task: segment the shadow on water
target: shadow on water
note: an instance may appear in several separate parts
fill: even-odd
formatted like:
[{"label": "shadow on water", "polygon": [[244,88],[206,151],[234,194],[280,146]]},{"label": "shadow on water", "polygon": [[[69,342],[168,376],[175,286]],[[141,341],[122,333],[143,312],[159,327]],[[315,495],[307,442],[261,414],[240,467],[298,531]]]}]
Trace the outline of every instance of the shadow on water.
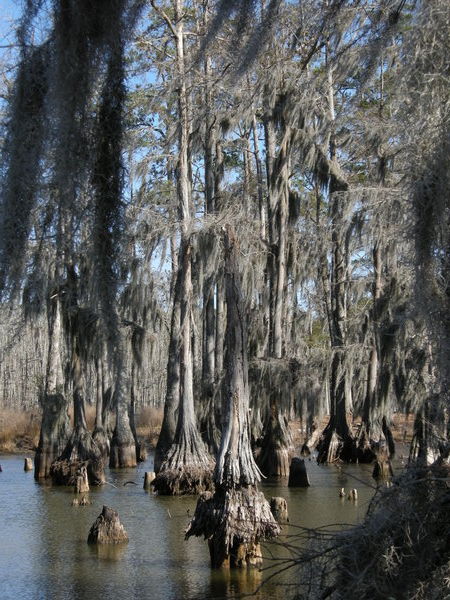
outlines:
[{"label": "shadow on water", "polygon": [[[318,466],[314,461],[306,462],[312,487],[305,489],[287,488],[287,480],[265,480],[262,487],[266,497],[281,496],[287,499],[290,521],[277,542],[262,545],[265,558],[263,573],[256,570],[231,571],[210,569],[207,543],[202,539],[184,540],[184,531],[195,509],[196,497],[173,498],[156,496],[143,489],[144,472],[152,469],[152,457],[135,469],[108,472],[108,485],[90,490],[89,497],[92,504],[88,506],[71,506],[74,495],[71,489],[35,484],[32,473],[23,472],[23,458],[18,456],[0,456],[3,471],[0,475],[0,506],[3,519],[0,549],[0,596],[2,600],[17,598],[24,600],[46,599],[73,600],[88,598],[142,598],[152,600],[198,600],[240,598],[255,591],[281,560],[289,555],[282,542],[295,540],[300,527],[316,527],[331,523],[355,523],[363,518],[374,491],[371,476],[372,466],[350,465],[340,470],[335,467]],[[105,504],[117,510],[130,538],[129,544],[117,546],[92,546],[87,544],[88,531]],[[258,600],[287,600],[295,594],[296,572],[293,568],[274,578],[252,597]],[[339,489],[358,488],[357,503],[339,497]]]}]

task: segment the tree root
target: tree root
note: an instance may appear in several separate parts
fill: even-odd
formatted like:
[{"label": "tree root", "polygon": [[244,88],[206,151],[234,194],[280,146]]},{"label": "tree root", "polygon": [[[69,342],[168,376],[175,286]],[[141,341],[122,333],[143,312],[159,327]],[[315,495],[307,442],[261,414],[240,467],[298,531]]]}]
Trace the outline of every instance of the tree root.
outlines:
[{"label": "tree root", "polygon": [[202,494],[199,498],[194,516],[186,532],[186,538],[193,536],[203,536],[208,540],[212,567],[233,566],[258,566],[262,560],[259,548],[259,542],[277,536],[281,530],[272,513],[269,504],[262,493],[252,486],[235,489],[219,489],[213,494],[209,492]]},{"label": "tree root", "polygon": [[168,469],[159,472],[151,484],[156,492],[161,495],[196,495],[214,489],[212,477],[212,470],[206,470],[201,468],[190,466],[184,466],[176,469]]}]

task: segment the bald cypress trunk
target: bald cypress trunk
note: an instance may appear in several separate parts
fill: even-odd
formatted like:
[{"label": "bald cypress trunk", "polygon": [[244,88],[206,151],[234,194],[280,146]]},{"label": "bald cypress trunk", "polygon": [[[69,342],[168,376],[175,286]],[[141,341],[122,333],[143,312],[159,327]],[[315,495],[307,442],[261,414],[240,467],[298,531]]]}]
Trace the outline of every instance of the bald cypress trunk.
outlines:
[{"label": "bald cypress trunk", "polygon": [[[285,352],[285,345],[287,274],[288,214],[289,200],[289,167],[290,145],[290,128],[282,124],[282,140],[277,152],[276,145],[275,124],[272,116],[266,116],[264,122],[266,146],[266,166],[268,185],[268,213],[269,253],[267,259],[266,276],[269,289],[269,336],[268,352],[271,358],[281,359]],[[265,476],[274,476],[283,477],[288,475],[290,455],[293,451],[292,442],[287,423],[287,418],[283,407],[289,403],[289,399],[282,398],[276,388],[268,390],[269,404],[266,421],[264,425],[264,435],[261,452],[258,456],[258,465]]]},{"label": "bald cypress trunk", "polygon": [[260,472],[254,460],[250,443],[249,400],[246,322],[238,265],[238,244],[233,230],[229,226],[225,233],[225,270],[227,311],[225,397],[221,444],[214,473],[215,494],[205,494],[199,499],[194,517],[187,530],[186,537],[203,535],[208,541],[212,567],[231,566],[246,567],[261,565],[262,559],[259,544],[261,540],[278,535],[280,529],[271,513],[269,504],[257,487],[260,477]]},{"label": "bald cypress trunk", "polygon": [[[157,476],[153,483],[155,489],[162,494],[172,494],[197,493],[211,487],[211,474],[213,462],[201,437],[197,427],[194,405],[191,313],[192,311],[192,246],[191,242],[192,210],[190,165],[189,118],[184,47],[183,4],[182,0],[174,0],[175,24],[169,22],[174,38],[176,50],[176,65],[179,84],[177,92],[179,124],[178,133],[178,156],[176,173],[178,208],[181,225],[181,237],[178,258],[180,273],[180,399],[178,412],[177,427],[173,441],[162,462]],[[164,14],[164,18],[168,21],[168,17]]]},{"label": "bald cypress trunk", "polygon": [[[329,326],[332,355],[330,378],[330,419],[318,443],[318,462],[325,463],[333,462],[338,459],[349,461],[356,460],[355,442],[352,436],[347,419],[348,397],[350,390],[346,361],[347,329],[346,321],[347,317],[347,300],[348,258],[345,245],[344,213],[347,201],[348,184],[338,179],[334,172],[330,170],[329,177],[329,191],[331,206],[331,223],[332,261],[331,273]],[[336,161],[336,152],[334,127],[335,115],[333,80],[333,68],[328,66],[328,96],[331,131],[329,145],[330,165]]]},{"label": "bald cypress trunk", "polygon": [[46,381],[41,400],[42,408],[42,418],[39,442],[35,457],[35,467],[34,476],[37,481],[49,477],[51,464],[60,456],[68,441],[71,431],[68,409],[68,402],[63,393],[64,388],[61,361],[61,338],[62,334],[61,323],[61,308],[58,289],[51,296],[49,303],[48,333],[49,341],[47,362]]},{"label": "bald cypress trunk", "polygon": [[175,435],[177,422],[176,415],[179,406],[180,398],[180,351],[179,347],[180,331],[181,291],[181,270],[176,270],[174,279],[175,281],[174,287],[173,302],[169,343],[166,382],[166,394],[164,406],[164,417],[155,452],[154,463],[154,470],[157,474],[165,457],[167,452],[172,444]]},{"label": "bald cypress trunk", "polygon": [[99,448],[105,463],[106,464],[109,458],[110,450],[110,438],[108,434],[107,425],[105,421],[106,410],[106,404],[104,378],[103,362],[100,358],[95,361],[96,389],[96,413],[94,430],[92,436]]},{"label": "bald cypress trunk", "polygon": [[158,493],[167,495],[190,494],[196,494],[213,487],[211,478],[213,462],[201,437],[197,427],[194,405],[193,378],[193,365],[191,343],[191,328],[190,324],[192,295],[191,268],[191,246],[189,238],[181,240],[180,255],[180,267],[182,272],[181,285],[181,314],[180,389],[180,400],[178,412],[177,427],[173,441],[162,462],[157,476],[153,482],[153,486]]}]

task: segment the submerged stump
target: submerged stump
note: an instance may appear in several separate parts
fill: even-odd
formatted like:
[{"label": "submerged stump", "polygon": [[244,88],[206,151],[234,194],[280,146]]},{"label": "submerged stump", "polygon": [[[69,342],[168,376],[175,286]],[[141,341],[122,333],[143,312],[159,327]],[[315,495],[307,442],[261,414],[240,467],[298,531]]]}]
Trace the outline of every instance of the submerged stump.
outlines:
[{"label": "submerged stump", "polygon": [[125,543],[129,541],[128,535],[120,521],[118,513],[113,509],[104,505],[102,512],[97,518],[90,530],[87,541],[91,544],[114,544]]},{"label": "submerged stump", "polygon": [[290,522],[289,521],[287,503],[284,497],[272,497],[270,501],[270,505],[271,511],[273,515],[277,522],[281,524]]},{"label": "submerged stump", "polygon": [[288,487],[310,487],[309,477],[308,476],[304,459],[301,459],[297,457],[294,457],[291,462],[289,473]]},{"label": "submerged stump", "polygon": [[393,471],[391,463],[388,452],[386,448],[381,448],[376,454],[376,459],[373,470],[372,475],[373,479],[375,479],[378,484],[388,483],[393,476]]},{"label": "submerged stump", "polygon": [[27,472],[32,470],[33,468],[33,462],[31,458],[28,457],[24,459],[24,471],[26,471]]}]

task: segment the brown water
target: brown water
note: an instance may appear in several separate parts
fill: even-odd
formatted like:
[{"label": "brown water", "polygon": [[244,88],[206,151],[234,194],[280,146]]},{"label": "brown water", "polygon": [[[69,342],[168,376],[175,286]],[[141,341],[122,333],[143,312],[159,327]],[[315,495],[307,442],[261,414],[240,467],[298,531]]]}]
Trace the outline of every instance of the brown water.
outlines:
[{"label": "brown water", "polygon": [[[255,591],[286,552],[279,544],[266,544],[263,549],[265,557],[263,573],[256,571],[230,573],[210,569],[207,543],[202,539],[184,540],[184,530],[195,508],[196,499],[191,497],[159,497],[142,489],[144,472],[152,469],[152,458],[135,469],[107,472],[109,484],[90,491],[91,506],[71,507],[72,489],[41,485],[34,482],[33,474],[23,472],[23,456],[0,456],[3,471],[0,475],[0,600],[44,600],[113,599],[188,600],[240,598]],[[333,466],[319,466],[313,461],[306,461],[312,487],[305,489],[289,489],[286,480],[263,482],[262,489],[269,500],[271,496],[284,496],[288,503],[290,524],[283,529],[282,541],[291,540],[290,536],[299,532],[296,526],[313,527],[335,523],[354,523],[362,519],[374,491],[370,466],[352,465],[344,467],[345,474]],[[86,542],[89,529],[105,504],[117,510],[130,538],[129,544],[121,547],[91,547]],[[296,568],[286,571],[266,584],[252,597],[261,600],[287,600],[296,594]],[[339,498],[340,487],[358,489],[358,503]],[[131,480],[138,485],[123,484]]]}]

